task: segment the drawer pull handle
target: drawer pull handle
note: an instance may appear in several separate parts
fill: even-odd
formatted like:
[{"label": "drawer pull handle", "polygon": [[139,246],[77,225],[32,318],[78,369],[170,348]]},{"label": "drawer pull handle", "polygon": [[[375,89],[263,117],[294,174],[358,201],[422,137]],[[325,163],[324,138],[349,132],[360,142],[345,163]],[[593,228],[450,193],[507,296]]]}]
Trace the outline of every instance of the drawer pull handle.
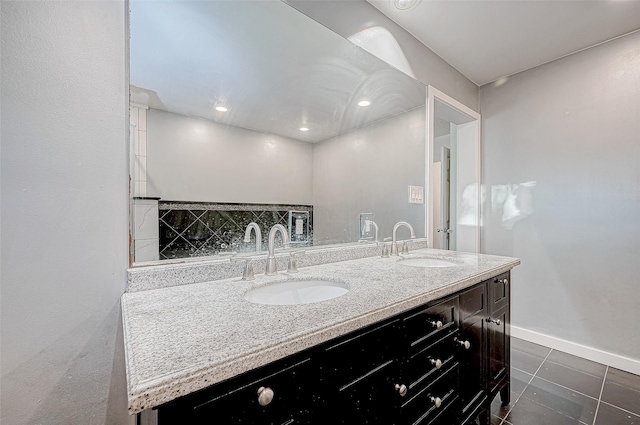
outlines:
[{"label": "drawer pull handle", "polygon": [[434,404],[436,408],[440,408],[441,404],[442,404],[442,400],[438,397],[430,397],[430,401]]},{"label": "drawer pull handle", "polygon": [[463,348],[467,350],[470,349],[471,345],[472,344],[468,341],[464,341],[458,340],[456,338],[455,342],[456,342],[462,346]]},{"label": "drawer pull handle", "polygon": [[437,329],[441,329],[443,326],[443,325],[442,321],[430,321],[432,322],[428,322]]},{"label": "drawer pull handle", "polygon": [[430,359],[430,363],[435,366],[436,369],[440,369],[441,368],[443,363],[442,362],[440,359]]},{"label": "drawer pull handle", "polygon": [[499,326],[501,325],[501,321],[502,320],[498,319],[487,318],[487,322],[492,323],[494,323]]},{"label": "drawer pull handle", "polygon": [[274,395],[274,393],[272,389],[268,387],[260,387],[257,392],[258,396],[258,403],[262,406],[266,406],[272,402]]},{"label": "drawer pull handle", "polygon": [[408,389],[407,388],[404,384],[396,384],[395,386],[395,390],[398,392],[401,397],[404,397],[407,393]]}]

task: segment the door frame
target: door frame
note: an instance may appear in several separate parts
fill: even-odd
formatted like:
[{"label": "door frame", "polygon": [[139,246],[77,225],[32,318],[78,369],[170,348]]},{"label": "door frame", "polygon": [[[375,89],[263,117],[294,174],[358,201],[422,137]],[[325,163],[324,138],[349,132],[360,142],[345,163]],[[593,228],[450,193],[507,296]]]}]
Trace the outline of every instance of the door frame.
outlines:
[{"label": "door frame", "polygon": [[482,190],[481,177],[482,173],[481,164],[481,115],[475,111],[430,85],[427,86],[427,149],[425,149],[426,170],[425,174],[426,178],[425,186],[427,203],[427,208],[425,208],[425,219],[427,227],[427,242],[429,248],[433,248],[434,237],[433,206],[433,191],[431,187],[430,175],[431,171],[431,158],[433,158],[435,122],[435,101],[436,99],[442,102],[477,121],[477,129],[475,141],[475,148],[476,156],[475,160],[476,168],[476,179],[478,186],[476,204],[476,252],[480,253],[481,244],[480,240],[482,220]]}]

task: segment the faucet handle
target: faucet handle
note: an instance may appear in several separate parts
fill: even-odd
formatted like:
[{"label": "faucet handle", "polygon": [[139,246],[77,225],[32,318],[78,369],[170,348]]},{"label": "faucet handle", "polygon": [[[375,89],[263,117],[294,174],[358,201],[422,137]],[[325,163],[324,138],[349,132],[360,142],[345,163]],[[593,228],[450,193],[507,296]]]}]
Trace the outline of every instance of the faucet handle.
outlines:
[{"label": "faucet handle", "polygon": [[378,247],[379,246],[382,245],[383,248],[382,251],[381,257],[384,258],[388,258],[390,257],[389,252],[389,248],[387,242],[392,239],[390,238],[385,238],[383,242],[377,242]]},{"label": "faucet handle", "polygon": [[401,251],[402,254],[409,254],[409,252],[408,243],[406,239],[403,243]]},{"label": "faucet handle", "polygon": [[289,258],[288,262],[287,273],[296,273],[298,272],[297,265],[297,255],[301,255],[305,254],[305,251],[298,251],[294,252],[291,252]]},{"label": "faucet handle", "polygon": [[243,271],[242,279],[240,280],[247,281],[253,280],[255,279],[254,275],[254,271],[252,262],[253,258],[251,257],[248,257],[244,258],[231,258],[231,261],[235,262],[244,261],[245,261],[245,265]]}]

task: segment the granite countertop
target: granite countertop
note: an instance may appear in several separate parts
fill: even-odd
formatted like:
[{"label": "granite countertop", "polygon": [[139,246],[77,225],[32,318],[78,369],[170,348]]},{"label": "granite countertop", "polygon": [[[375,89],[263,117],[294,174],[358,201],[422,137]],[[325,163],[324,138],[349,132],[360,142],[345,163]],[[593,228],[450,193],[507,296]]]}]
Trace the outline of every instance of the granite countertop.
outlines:
[{"label": "granite countertop", "polygon": [[[255,281],[242,281],[238,278],[227,279],[127,293],[122,296],[122,307],[127,373],[129,408],[131,414],[145,410],[373,323],[433,300],[448,295],[510,269],[521,263],[515,258],[428,249],[412,251],[410,256],[447,259],[460,265],[446,268],[421,268],[400,266],[398,257],[385,258],[375,257],[331,263],[302,268],[294,275],[280,274],[276,276],[256,275]],[[308,279],[319,278],[345,283],[351,289],[345,295],[319,303],[283,306],[255,304],[245,300],[244,295],[250,288],[289,279]]]}]

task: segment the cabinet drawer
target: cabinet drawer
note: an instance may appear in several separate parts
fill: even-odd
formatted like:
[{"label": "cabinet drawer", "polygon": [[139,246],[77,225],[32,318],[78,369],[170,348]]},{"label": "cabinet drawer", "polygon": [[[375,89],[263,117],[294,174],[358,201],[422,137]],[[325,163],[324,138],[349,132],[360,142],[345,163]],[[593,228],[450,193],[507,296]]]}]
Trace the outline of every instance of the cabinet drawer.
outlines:
[{"label": "cabinet drawer", "polygon": [[506,272],[488,281],[489,293],[490,311],[495,311],[506,306],[509,302],[510,280],[510,273]]},{"label": "cabinet drawer", "polygon": [[378,325],[363,332],[358,332],[354,335],[347,335],[335,343],[331,343],[324,349],[325,357],[322,373],[330,388],[337,390],[350,385],[375,371],[385,364],[396,360],[399,354],[400,337],[399,332],[399,319],[381,326]]},{"label": "cabinet drawer", "polygon": [[[310,401],[301,398],[305,392],[299,386],[309,380],[311,375],[309,371],[310,359],[306,358],[272,373],[265,371],[265,375],[260,376],[254,372],[215,386],[215,391],[206,389],[161,406],[158,410],[158,425],[179,424],[258,424],[281,425],[305,422],[309,415]],[[259,402],[259,390],[263,388],[263,396]],[[270,395],[272,399],[267,404]]]},{"label": "cabinet drawer", "polygon": [[456,364],[456,357],[457,349],[455,341],[458,332],[443,335],[444,336],[430,345],[407,358],[405,366],[403,369],[402,378],[408,383],[409,391],[414,392],[423,387],[447,372],[452,367]]},{"label": "cabinet drawer", "polygon": [[458,297],[453,297],[435,305],[418,310],[403,319],[403,324],[407,340],[410,344],[411,354],[421,350],[424,346],[428,346],[434,339],[438,339],[456,330],[458,318]]},{"label": "cabinet drawer", "polygon": [[[453,416],[455,416],[458,402],[458,390],[457,392],[459,370],[457,364],[424,388],[415,394],[408,393],[409,399],[404,402],[401,407],[401,415],[404,423],[415,425],[427,425],[436,424],[451,425]],[[436,403],[437,399],[441,400],[439,408]]]}]

